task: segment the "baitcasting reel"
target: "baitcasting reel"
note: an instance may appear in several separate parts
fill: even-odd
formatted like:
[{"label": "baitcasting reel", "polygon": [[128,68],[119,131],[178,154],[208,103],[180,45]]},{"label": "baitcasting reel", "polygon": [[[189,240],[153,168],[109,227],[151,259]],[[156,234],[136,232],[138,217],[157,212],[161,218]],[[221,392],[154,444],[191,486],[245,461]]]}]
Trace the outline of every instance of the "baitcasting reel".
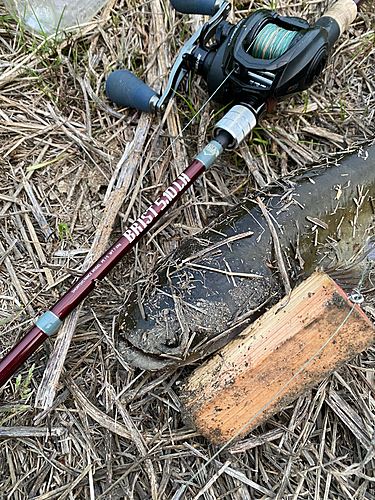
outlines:
[{"label": "baitcasting reel", "polygon": [[319,77],[326,63],[330,49],[342,32],[355,17],[356,7],[351,15],[348,5],[355,5],[352,0],[341,0],[312,26],[301,18],[280,16],[276,12],[264,9],[258,10],[235,25],[225,21],[230,11],[230,4],[224,0],[170,0],[175,9],[183,13],[212,15],[213,17],[198,30],[183,47],[173,67],[164,93],[159,97],[156,92],[127,70],[117,70],[107,78],[106,89],[109,98],[120,106],[132,107],[148,112],[163,113],[168,102],[184,77],[191,71],[201,75],[207,84],[208,92],[217,102],[224,104],[232,103],[233,107],[217,125],[214,131],[214,137],[223,129],[233,138],[227,149],[234,148],[249,134],[263,112],[268,111],[278,102],[306,89]]}]

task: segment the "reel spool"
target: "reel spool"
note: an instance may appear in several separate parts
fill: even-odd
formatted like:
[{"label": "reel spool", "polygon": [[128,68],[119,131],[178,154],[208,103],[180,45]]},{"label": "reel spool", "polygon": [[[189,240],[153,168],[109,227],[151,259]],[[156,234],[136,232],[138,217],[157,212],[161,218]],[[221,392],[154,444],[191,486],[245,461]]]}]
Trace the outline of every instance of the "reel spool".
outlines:
[{"label": "reel spool", "polygon": [[251,53],[252,57],[263,59],[274,59],[283,55],[288,49],[297,32],[291,31],[281,28],[274,24],[267,24],[257,36],[252,46]]}]

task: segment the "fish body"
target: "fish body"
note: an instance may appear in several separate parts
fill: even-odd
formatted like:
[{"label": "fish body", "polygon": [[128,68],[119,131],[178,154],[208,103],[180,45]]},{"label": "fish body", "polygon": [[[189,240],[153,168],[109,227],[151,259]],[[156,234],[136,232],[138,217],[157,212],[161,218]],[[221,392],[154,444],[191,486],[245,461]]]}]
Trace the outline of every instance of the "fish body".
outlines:
[{"label": "fish body", "polygon": [[[287,271],[287,279],[292,287],[319,268],[330,269],[352,258],[373,234],[374,213],[372,200],[375,196],[375,145],[371,144],[328,164],[320,165],[270,187],[259,195],[269,215],[266,220],[257,200],[247,200],[220,216],[201,232],[186,240],[148,276],[141,286],[142,298],[141,309],[135,294],[128,304],[120,328],[119,349],[128,363],[141,369],[158,370],[172,365],[194,361],[216,350],[227,342],[287,293],[288,283],[280,271],[283,263]],[[271,232],[277,233],[277,242]]]}]

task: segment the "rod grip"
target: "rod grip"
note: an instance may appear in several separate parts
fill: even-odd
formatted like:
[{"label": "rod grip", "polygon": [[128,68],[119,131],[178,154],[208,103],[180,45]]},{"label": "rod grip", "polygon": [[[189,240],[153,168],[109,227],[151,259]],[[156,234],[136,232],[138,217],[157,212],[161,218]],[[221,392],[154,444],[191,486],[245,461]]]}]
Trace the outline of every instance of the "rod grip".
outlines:
[{"label": "rod grip", "polygon": [[357,6],[354,0],[339,0],[325,13],[321,19],[330,18],[336,21],[339,27],[340,31],[340,35],[348,28],[355,19],[357,14]]},{"label": "rod grip", "polygon": [[213,16],[216,12],[216,8],[217,0],[170,0],[170,2],[174,8],[176,10],[181,13],[188,14],[197,14]]},{"label": "rod grip", "polygon": [[157,94],[154,90],[149,87],[136,76],[132,73],[126,70],[116,70],[108,76],[106,83],[106,92],[109,98],[119,106],[134,108],[147,112],[151,112],[150,102],[153,96]]}]

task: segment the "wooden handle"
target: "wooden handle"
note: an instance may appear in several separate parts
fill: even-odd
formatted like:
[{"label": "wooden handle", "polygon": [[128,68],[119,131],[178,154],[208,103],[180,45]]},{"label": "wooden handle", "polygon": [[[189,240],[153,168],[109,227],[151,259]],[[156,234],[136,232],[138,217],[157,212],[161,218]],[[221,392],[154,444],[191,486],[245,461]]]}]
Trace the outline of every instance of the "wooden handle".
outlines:
[{"label": "wooden handle", "polygon": [[262,423],[289,404],[335,369],[369,346],[374,340],[374,330],[372,324],[357,304],[352,312],[353,305],[339,286],[327,275],[317,272],[292,291],[288,305],[282,308],[277,304],[268,311],[211,359],[195,371],[188,380],[182,394],[185,419],[193,423],[198,431],[215,443],[221,444],[236,436],[242,436]]},{"label": "wooden handle", "polygon": [[348,28],[355,19],[357,14],[357,6],[354,0],[338,0],[324,15],[323,17],[329,17],[333,19],[338,23],[340,30],[340,35]]}]

